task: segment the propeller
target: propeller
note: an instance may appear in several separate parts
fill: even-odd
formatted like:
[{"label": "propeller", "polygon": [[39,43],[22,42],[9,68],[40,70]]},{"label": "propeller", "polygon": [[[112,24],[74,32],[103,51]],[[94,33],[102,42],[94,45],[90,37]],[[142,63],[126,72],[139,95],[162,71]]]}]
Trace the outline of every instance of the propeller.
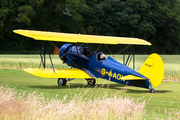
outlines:
[{"label": "propeller", "polygon": [[56,46],[55,46],[54,50],[53,55],[59,55],[59,52],[60,48]]}]

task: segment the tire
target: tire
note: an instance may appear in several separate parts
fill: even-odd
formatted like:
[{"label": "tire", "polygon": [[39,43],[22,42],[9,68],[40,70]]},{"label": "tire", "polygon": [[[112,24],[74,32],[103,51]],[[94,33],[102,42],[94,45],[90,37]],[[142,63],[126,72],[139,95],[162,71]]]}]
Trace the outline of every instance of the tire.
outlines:
[{"label": "tire", "polygon": [[59,78],[57,81],[58,86],[65,86],[66,84],[66,78]]},{"label": "tire", "polygon": [[155,89],[151,88],[153,89],[150,89],[150,93],[155,93]]},{"label": "tire", "polygon": [[87,84],[90,85],[95,85],[96,81],[96,79],[85,79],[87,80]]}]

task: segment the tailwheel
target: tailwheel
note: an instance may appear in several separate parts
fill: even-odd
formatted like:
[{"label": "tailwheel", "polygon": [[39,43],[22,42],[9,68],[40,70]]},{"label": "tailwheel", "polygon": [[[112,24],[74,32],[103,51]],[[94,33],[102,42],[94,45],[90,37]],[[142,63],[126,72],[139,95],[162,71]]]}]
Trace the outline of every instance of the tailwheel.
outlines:
[{"label": "tailwheel", "polygon": [[155,93],[155,89],[151,88],[150,91],[150,93]]},{"label": "tailwheel", "polygon": [[59,85],[57,86],[65,86],[66,84],[66,78],[58,78],[57,84]]},{"label": "tailwheel", "polygon": [[150,94],[151,93],[155,93],[155,88],[154,90],[151,83],[149,83]]},{"label": "tailwheel", "polygon": [[96,81],[96,79],[85,79],[87,80],[87,84],[90,85],[95,85]]}]

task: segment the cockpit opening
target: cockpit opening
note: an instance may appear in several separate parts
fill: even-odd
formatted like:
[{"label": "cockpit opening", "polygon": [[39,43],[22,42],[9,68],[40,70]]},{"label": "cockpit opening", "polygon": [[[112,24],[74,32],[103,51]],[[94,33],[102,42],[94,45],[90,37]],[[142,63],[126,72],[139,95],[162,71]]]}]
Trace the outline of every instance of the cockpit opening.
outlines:
[{"label": "cockpit opening", "polygon": [[104,61],[106,58],[104,53],[100,52],[99,54],[98,52],[97,59],[100,61]]},{"label": "cockpit opening", "polygon": [[80,50],[82,54],[87,56],[88,55],[91,53],[84,47],[83,46]]}]

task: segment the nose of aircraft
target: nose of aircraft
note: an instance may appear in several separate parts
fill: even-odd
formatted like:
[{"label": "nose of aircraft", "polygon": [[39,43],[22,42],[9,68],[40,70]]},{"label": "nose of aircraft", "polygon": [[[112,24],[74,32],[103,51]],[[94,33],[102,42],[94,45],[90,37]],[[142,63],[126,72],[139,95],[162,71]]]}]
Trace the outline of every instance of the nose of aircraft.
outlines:
[{"label": "nose of aircraft", "polygon": [[66,54],[68,50],[69,47],[73,45],[71,44],[65,44],[60,48],[59,52],[59,56],[62,61],[66,63]]}]

